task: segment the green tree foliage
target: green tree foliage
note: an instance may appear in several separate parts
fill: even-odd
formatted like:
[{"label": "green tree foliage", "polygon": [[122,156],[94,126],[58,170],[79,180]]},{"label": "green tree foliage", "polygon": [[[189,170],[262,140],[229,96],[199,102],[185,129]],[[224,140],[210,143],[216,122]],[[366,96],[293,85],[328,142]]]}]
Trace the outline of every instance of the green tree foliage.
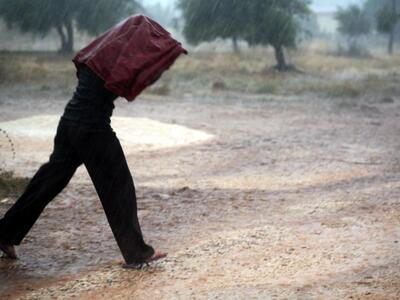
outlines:
[{"label": "green tree foliage", "polygon": [[178,7],[182,10],[185,21],[183,32],[188,41],[193,44],[197,44],[204,41],[212,41],[218,38],[232,38],[234,49],[238,52],[237,39],[243,36],[244,29],[244,25],[246,22],[246,12],[245,12],[247,5],[246,1],[240,0],[218,0],[214,1],[204,0],[178,0]]},{"label": "green tree foliage", "polygon": [[388,46],[388,53],[391,54],[393,53],[394,45],[395,32],[396,26],[400,19],[400,17],[397,11],[397,0],[392,0],[390,4],[388,2],[384,5],[378,10],[376,14],[377,26],[377,30],[381,33],[388,35],[389,39]]},{"label": "green tree foliage", "polygon": [[390,6],[392,7],[393,3],[394,2],[398,9],[399,7],[400,9],[400,0],[366,0],[364,4],[364,10],[374,27],[376,27],[377,15],[380,10],[385,7]]},{"label": "green tree foliage", "polygon": [[276,68],[281,71],[288,69],[284,53],[284,47],[293,49],[296,45],[296,39],[302,30],[301,21],[309,16],[310,12],[309,7],[310,1],[306,0],[253,0],[248,2],[248,14],[246,30],[244,36],[250,45],[271,45],[274,49],[277,62]]},{"label": "green tree foliage", "polygon": [[363,10],[359,6],[355,5],[352,5],[347,8],[339,8],[335,15],[336,19],[339,23],[338,31],[344,35],[354,38],[370,33],[371,29],[371,24]]},{"label": "green tree foliage", "polygon": [[0,15],[6,22],[9,27],[15,26],[19,28],[24,32],[38,33],[44,35],[48,34],[51,29],[56,29],[61,39],[61,52],[72,52],[74,41],[74,24],[79,30],[94,34],[98,34],[106,29],[123,17],[133,13],[138,6],[135,1],[129,0],[47,0],[0,0]]},{"label": "green tree foliage", "polygon": [[185,21],[185,24],[183,32],[188,41],[195,44],[205,41],[211,41],[217,38],[232,38],[235,49],[237,45],[238,38],[245,39],[251,45],[271,45],[275,50],[275,54],[277,61],[277,69],[282,70],[288,69],[285,58],[283,48],[286,47],[295,47],[296,43],[296,38],[300,31],[299,20],[309,15],[309,0],[254,0],[250,1],[236,0],[218,0],[214,1],[204,0],[179,0],[179,6],[182,10]]},{"label": "green tree foliage", "polygon": [[339,24],[338,31],[342,34],[348,38],[349,50],[350,52],[359,48],[358,40],[361,36],[366,35],[370,33],[372,28],[370,20],[367,15],[363,9],[356,5],[351,5],[346,8],[338,8],[335,17]]}]

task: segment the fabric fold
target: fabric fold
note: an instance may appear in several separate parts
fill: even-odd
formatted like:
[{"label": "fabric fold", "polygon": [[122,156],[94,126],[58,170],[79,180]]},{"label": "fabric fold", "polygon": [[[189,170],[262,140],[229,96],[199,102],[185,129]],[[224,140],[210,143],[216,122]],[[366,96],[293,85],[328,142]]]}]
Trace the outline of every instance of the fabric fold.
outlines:
[{"label": "fabric fold", "polygon": [[178,41],[172,38],[171,34],[155,21],[143,15],[134,15],[122,21],[101,35],[84,48],[77,53],[73,60],[78,72],[82,64],[86,65],[101,78],[105,81],[105,87],[112,92],[117,95],[125,98],[129,101],[133,101],[142,91],[161,76],[163,72],[170,68],[176,59],[182,54],[187,54],[187,52]]}]

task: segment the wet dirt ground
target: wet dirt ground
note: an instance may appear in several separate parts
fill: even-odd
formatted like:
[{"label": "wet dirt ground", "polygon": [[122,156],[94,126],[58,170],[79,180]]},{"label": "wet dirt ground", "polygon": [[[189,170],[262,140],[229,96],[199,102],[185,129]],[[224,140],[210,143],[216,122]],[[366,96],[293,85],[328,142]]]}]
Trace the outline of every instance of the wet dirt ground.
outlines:
[{"label": "wet dirt ground", "polygon": [[[129,104],[119,99],[114,115],[126,117],[142,117],[195,129],[214,135],[214,139],[198,144],[152,151],[130,149],[126,154],[137,187],[139,214],[145,238],[150,244],[169,253],[168,259],[141,270],[125,270],[120,267],[122,260],[91,182],[84,169],[80,169],[67,187],[46,209],[18,250],[20,261],[0,260],[0,299],[7,299],[238,299],[400,299],[400,98],[387,101],[373,97],[353,99],[330,99],[313,96],[254,96],[224,92],[204,92],[177,96],[162,97],[146,95],[136,102]],[[0,122],[35,115],[61,113],[68,95],[33,90],[29,93],[18,92],[18,87],[10,87],[1,97]],[[18,162],[18,148],[16,160],[7,165],[19,175],[31,176],[43,161]],[[13,201],[0,202],[0,214],[4,213]]]}]

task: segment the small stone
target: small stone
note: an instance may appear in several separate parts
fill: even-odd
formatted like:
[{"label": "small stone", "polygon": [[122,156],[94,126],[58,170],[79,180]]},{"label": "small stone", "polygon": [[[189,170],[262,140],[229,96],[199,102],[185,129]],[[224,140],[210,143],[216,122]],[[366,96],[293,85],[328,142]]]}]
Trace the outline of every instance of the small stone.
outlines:
[{"label": "small stone", "polygon": [[2,203],[7,203],[10,199],[9,198],[5,198],[0,201]]}]

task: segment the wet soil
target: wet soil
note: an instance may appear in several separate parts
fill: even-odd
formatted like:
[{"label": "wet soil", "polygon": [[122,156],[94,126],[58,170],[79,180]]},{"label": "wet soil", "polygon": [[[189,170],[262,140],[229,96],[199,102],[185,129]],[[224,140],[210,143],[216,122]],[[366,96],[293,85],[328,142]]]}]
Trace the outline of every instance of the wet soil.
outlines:
[{"label": "wet soil", "polygon": [[[169,253],[168,258],[142,270],[125,270],[121,268],[122,258],[115,243],[95,191],[85,170],[81,168],[67,187],[46,209],[18,250],[20,261],[0,260],[0,299],[13,299],[225,299],[398,299],[400,295],[400,121],[400,98],[388,103],[372,97],[354,99],[320,98],[313,96],[254,96],[225,92],[203,93],[164,97],[146,96],[131,104],[118,100],[115,116],[142,117],[195,129],[214,135],[214,139],[199,144],[149,151],[126,149],[127,159],[134,177],[138,195],[139,214],[145,238],[150,244]],[[11,87],[1,95],[0,122],[34,115],[62,113],[66,97],[57,92],[34,90],[28,94]],[[18,162],[18,157],[6,166],[20,175],[31,176],[43,161]],[[12,199],[0,204],[1,215],[12,203]]]}]

